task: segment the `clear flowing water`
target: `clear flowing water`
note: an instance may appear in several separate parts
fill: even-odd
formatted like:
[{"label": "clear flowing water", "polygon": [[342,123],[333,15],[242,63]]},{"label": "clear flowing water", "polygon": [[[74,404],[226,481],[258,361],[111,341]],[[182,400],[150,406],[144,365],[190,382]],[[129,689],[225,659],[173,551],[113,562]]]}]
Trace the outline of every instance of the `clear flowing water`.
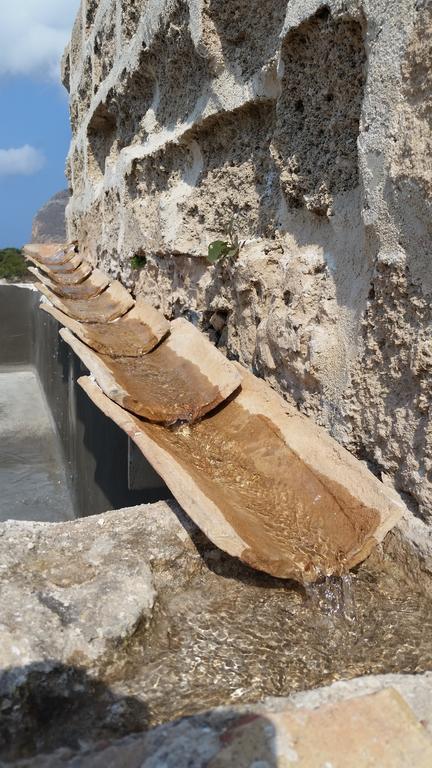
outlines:
[{"label": "clear flowing water", "polygon": [[335,680],[369,674],[422,672],[432,669],[432,600],[416,583],[408,583],[396,562],[378,551],[352,575],[334,579],[306,588],[251,572],[240,566],[237,575],[215,566],[192,577],[187,587],[177,589],[173,583],[160,591],[151,626],[141,628],[128,650],[127,661],[114,660],[107,677],[117,694],[132,696],[145,701],[152,725],[219,705],[258,701],[266,696],[286,696],[293,692],[326,684]]},{"label": "clear flowing water", "polygon": [[61,452],[52,420],[36,374],[33,369],[14,369],[0,367],[0,522],[9,519],[47,521],[63,521],[75,517],[67,486],[65,470],[62,461]]}]

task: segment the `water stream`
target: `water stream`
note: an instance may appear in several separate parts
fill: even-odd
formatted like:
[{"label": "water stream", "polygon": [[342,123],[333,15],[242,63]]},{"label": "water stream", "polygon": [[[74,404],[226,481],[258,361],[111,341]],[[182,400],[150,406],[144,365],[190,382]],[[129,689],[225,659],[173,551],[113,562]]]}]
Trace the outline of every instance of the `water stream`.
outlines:
[{"label": "water stream", "polygon": [[126,661],[116,657],[107,672],[107,678],[119,694],[132,695],[145,700],[151,724],[225,704],[257,701],[267,696],[286,696],[294,692],[326,684],[335,680],[369,674],[422,672],[432,668],[432,601],[415,582],[409,583],[395,561],[378,551],[354,573],[340,579],[334,578],[307,588],[251,572],[240,565],[234,573],[227,558],[211,554],[200,572],[193,576],[186,587],[173,584],[161,590],[150,627],[142,627],[129,647]]}]

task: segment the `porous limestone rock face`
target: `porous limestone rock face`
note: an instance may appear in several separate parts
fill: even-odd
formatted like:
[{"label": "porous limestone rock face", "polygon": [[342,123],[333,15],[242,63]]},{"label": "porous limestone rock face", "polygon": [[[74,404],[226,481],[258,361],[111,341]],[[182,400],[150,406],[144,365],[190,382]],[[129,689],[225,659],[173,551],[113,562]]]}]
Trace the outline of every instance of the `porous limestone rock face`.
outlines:
[{"label": "porous limestone rock face", "polygon": [[[416,512],[428,519],[432,510],[431,352],[431,167],[431,62],[432,6],[424,0],[289,0],[83,0],[63,63],[64,84],[69,88],[73,137],[67,166],[73,194],[68,210],[68,234],[88,250],[90,258],[171,318],[184,316],[198,324],[229,357],[239,360],[323,425],[350,450],[393,478]],[[245,244],[238,256],[211,266],[205,258],[210,242],[226,238],[229,225]],[[133,256],[141,256],[142,270],[132,269]]]}]

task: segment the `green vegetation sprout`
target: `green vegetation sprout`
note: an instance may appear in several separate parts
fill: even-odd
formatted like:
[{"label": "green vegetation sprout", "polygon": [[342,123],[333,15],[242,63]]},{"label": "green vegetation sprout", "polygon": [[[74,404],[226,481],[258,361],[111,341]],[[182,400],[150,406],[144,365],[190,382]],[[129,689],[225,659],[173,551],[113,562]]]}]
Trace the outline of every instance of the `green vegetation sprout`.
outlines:
[{"label": "green vegetation sprout", "polygon": [[216,240],[209,244],[208,249],[207,260],[213,264],[219,261],[223,258],[234,258],[238,255],[241,248],[244,244],[240,242],[237,233],[234,232],[234,219],[232,219],[228,228],[227,233],[229,240]]},{"label": "green vegetation sprout", "polygon": [[138,254],[134,256],[133,256],[131,260],[131,265],[133,269],[138,270],[142,269],[146,265],[147,261],[146,256],[142,254]]}]

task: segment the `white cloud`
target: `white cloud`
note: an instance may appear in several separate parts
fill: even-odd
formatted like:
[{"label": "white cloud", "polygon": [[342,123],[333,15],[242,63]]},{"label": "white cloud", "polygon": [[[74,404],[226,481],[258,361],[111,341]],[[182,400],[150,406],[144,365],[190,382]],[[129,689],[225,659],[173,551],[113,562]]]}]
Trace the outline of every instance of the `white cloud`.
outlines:
[{"label": "white cloud", "polygon": [[38,172],[45,165],[45,157],[42,152],[29,145],[25,145],[19,148],[0,149],[0,176],[15,175],[31,175]]},{"label": "white cloud", "polygon": [[79,7],[79,0],[5,0],[1,3],[0,32],[0,75],[10,74],[19,75],[33,74],[58,78],[60,58],[70,37],[72,26]]}]

